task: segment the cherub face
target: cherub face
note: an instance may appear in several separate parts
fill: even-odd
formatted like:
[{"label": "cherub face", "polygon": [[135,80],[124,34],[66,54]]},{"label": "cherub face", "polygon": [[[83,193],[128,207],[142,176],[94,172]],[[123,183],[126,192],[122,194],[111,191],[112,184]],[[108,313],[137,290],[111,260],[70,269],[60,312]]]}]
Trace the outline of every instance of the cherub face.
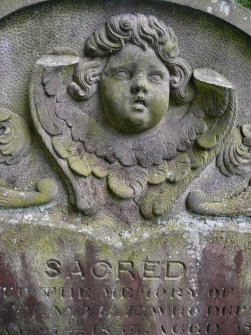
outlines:
[{"label": "cherub face", "polygon": [[101,98],[105,117],[112,126],[119,131],[125,133],[136,133],[144,131],[157,125],[161,120],[167,111],[169,103],[169,81],[170,77],[168,69],[166,67],[150,47],[145,50],[135,45],[128,44],[117,54],[113,55],[109,58],[100,80],[100,86]]}]

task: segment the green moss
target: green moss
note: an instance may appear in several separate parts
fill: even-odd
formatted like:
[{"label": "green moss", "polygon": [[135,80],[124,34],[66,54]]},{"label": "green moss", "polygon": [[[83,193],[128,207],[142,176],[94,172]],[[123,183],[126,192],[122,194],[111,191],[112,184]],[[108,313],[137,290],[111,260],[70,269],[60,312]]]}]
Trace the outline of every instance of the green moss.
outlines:
[{"label": "green moss", "polygon": [[249,9],[251,9],[251,0],[233,0],[240,5],[241,5]]}]

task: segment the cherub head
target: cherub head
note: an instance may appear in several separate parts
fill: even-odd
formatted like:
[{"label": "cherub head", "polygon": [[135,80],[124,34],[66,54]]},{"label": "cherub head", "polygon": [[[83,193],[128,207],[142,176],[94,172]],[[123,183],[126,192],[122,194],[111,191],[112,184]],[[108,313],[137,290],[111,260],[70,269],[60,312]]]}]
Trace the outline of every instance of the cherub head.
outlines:
[{"label": "cherub head", "polygon": [[86,42],[85,54],[92,59],[83,58],[79,64],[74,75],[74,81],[69,85],[68,90],[71,95],[78,100],[87,100],[93,96],[99,87],[104,118],[113,128],[122,133],[139,133],[154,127],[160,122],[167,113],[169,105],[169,95],[179,104],[191,101],[188,86],[192,71],[188,63],[183,59],[179,57],[179,50],[176,36],[172,29],[152,16],[126,14],[113,17],[103,26],[97,29]]}]

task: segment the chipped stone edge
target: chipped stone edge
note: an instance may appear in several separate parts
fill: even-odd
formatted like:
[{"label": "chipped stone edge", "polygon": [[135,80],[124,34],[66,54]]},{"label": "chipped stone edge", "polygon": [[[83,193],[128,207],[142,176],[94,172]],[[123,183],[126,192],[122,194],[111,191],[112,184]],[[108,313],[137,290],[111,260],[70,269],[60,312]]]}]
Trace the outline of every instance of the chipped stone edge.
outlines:
[{"label": "chipped stone edge", "polygon": [[[250,36],[251,36],[251,11],[235,3],[231,0],[166,0],[161,0],[164,2],[176,4],[187,7],[189,7],[219,18],[227,22],[241,30]],[[9,15],[19,10],[36,4],[55,1],[53,0],[1,0],[0,9],[0,20]]]}]

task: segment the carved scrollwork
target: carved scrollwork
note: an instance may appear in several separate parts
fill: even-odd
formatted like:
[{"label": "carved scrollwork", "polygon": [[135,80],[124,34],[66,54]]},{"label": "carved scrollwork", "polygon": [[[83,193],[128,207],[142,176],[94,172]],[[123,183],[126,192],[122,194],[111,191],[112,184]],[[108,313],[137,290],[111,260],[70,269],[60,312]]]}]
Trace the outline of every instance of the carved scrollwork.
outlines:
[{"label": "carved scrollwork", "polygon": [[30,134],[29,129],[24,119],[20,116],[5,108],[0,108],[0,162],[10,164],[15,164],[21,161],[22,158],[29,152],[31,144],[31,138]]},{"label": "carved scrollwork", "polygon": [[221,201],[213,201],[208,200],[207,196],[204,192],[200,191],[193,191],[189,196],[187,200],[187,204],[189,209],[193,212],[197,214],[217,216],[236,216],[240,215],[251,216],[251,189],[250,184],[249,186],[233,195],[233,196],[223,198]]},{"label": "carved scrollwork", "polygon": [[247,172],[250,168],[251,162],[251,153],[250,149],[251,143],[250,144],[251,134],[249,130],[250,125],[245,124],[239,129],[233,129],[232,134],[229,140],[225,145],[223,150],[218,154],[216,164],[219,168],[222,173],[226,176],[237,175],[242,175]]},{"label": "carved scrollwork", "polygon": [[[20,116],[5,108],[0,108],[0,162],[5,163],[10,165],[19,163],[29,152],[31,145],[31,137],[29,128],[24,119]],[[12,189],[5,185],[0,185],[0,208],[16,208],[34,206],[45,204],[53,200],[57,193],[57,185],[55,181],[46,177],[37,183],[37,191],[16,190]]]},{"label": "carved scrollwork", "polygon": [[0,208],[17,208],[35,206],[42,205],[50,202],[54,199],[56,195],[58,190],[57,183],[52,179],[48,178],[44,178],[37,183],[37,191],[33,191],[13,190],[6,186],[0,185]]}]

